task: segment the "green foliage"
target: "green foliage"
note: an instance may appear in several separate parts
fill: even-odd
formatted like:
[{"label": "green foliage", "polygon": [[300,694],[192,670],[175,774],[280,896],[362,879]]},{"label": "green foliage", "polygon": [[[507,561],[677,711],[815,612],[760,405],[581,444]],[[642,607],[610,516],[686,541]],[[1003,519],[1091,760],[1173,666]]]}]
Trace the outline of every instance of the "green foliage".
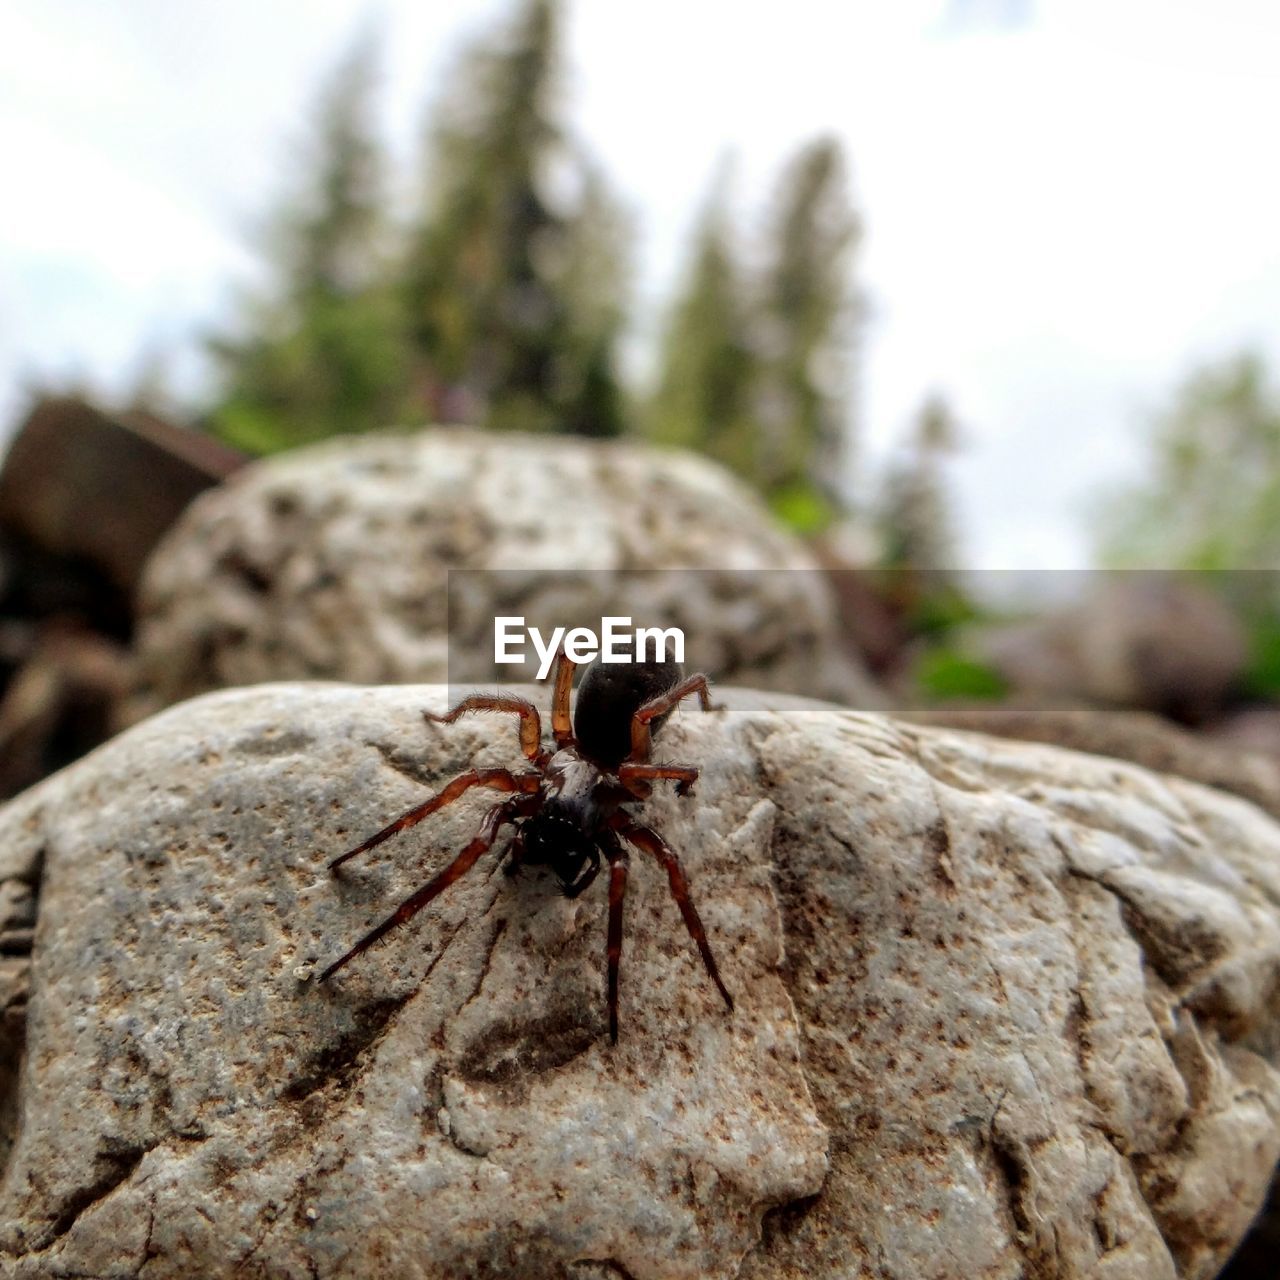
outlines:
[{"label": "green foliage", "polygon": [[1256,603],[1251,607],[1247,606],[1243,609],[1248,646],[1248,662],[1242,682],[1243,690],[1249,696],[1271,700],[1280,700],[1280,616],[1271,600],[1263,602],[1263,593],[1257,590],[1253,594]]},{"label": "green foliage", "polygon": [[[434,410],[496,426],[614,436],[623,429],[623,403],[614,366],[614,345],[624,312],[626,225],[600,177],[567,143],[556,118],[558,7],[552,0],[527,0],[503,45],[476,47],[465,60],[432,132],[426,204],[411,230],[403,287],[418,384]],[[553,175],[559,189],[575,186],[576,198],[548,194]]]},{"label": "green foliage", "polygon": [[941,397],[933,396],[926,401],[913,423],[906,444],[888,470],[876,516],[881,544],[881,566],[929,577],[937,586],[945,583],[956,560],[951,518],[942,470],[944,457],[956,447],[958,433],[953,414]]},{"label": "green foliage", "polygon": [[[1280,563],[1280,398],[1260,357],[1248,354],[1199,370],[1184,383],[1171,406],[1152,422],[1150,475],[1144,483],[1107,501],[1102,514],[1101,558],[1108,566],[1166,568],[1212,571],[1276,568]],[[1252,586],[1270,591],[1260,577]]]},{"label": "green foliage", "polygon": [[989,616],[953,581],[946,579],[940,581],[930,575],[907,574],[915,585],[914,592],[905,593],[915,597],[907,620],[912,635],[941,638],[971,623],[989,620]]},{"label": "green foliage", "polygon": [[1000,700],[1008,694],[1008,686],[999,673],[989,666],[950,649],[940,648],[931,651],[923,657],[916,671],[917,684],[922,694],[932,700]]},{"label": "green foliage", "polygon": [[782,523],[803,537],[812,537],[821,533],[834,523],[838,515],[838,510],[832,502],[814,486],[803,482],[799,482],[790,486],[776,489],[769,497],[769,507]]},{"label": "green foliage", "polygon": [[[398,228],[386,216],[384,161],[371,123],[376,47],[362,39],[338,68],[320,100],[315,134],[292,196],[272,220],[267,287],[244,303],[236,332],[209,343],[223,370],[223,387],[209,417],[211,428],[231,443],[260,454],[346,432],[416,421],[463,421],[492,427],[614,437],[629,425],[630,407],[616,367],[618,340],[626,318],[630,225],[601,175],[572,142],[562,125],[559,92],[560,0],[518,0],[512,22],[499,38],[482,41],[463,58],[429,125],[420,207]],[[846,440],[848,367],[858,309],[848,282],[848,261],[860,231],[846,192],[843,157],[836,141],[821,138],[801,151],[779,181],[759,256],[744,263],[719,187],[698,229],[687,286],[673,308],[645,424],[654,439],[703,451],[748,479],[784,521],[805,534],[817,533],[841,514],[841,451]]]},{"label": "green foliage", "polygon": [[658,442],[699,450],[750,479],[755,473],[756,430],[751,415],[755,364],[750,335],[751,318],[742,268],[738,263],[725,206],[724,188],[720,185],[710,202],[697,233],[688,287],[676,305],[666,335],[660,381],[649,410],[649,432]]},{"label": "green foliage", "polygon": [[554,0],[526,0],[505,39],[475,48],[465,60],[432,129],[429,168],[421,187],[431,194],[409,227],[392,228],[385,215],[383,161],[371,125],[376,50],[370,40],[361,41],[342,64],[322,98],[316,135],[299,190],[274,220],[268,258],[274,276],[264,296],[246,301],[238,333],[210,344],[224,371],[224,389],[210,416],[212,428],[230,442],[255,452],[268,452],[336,434],[416,421],[467,421],[495,427],[607,436],[621,432],[628,411],[615,369],[615,349],[624,314],[629,229],[600,174],[572,150],[557,123],[556,80],[558,6]]},{"label": "green foliage", "polygon": [[853,332],[858,312],[848,278],[848,259],[861,230],[847,195],[842,149],[836,140],[827,138],[808,144],[792,162],[779,183],[767,262],[760,291],[758,320],[760,363],[756,401],[760,436],[759,478],[767,495],[807,485],[836,507],[841,503],[839,476],[848,421],[847,387]]},{"label": "green foliage", "polygon": [[744,260],[728,216],[724,177],[720,178],[698,228],[686,282],[668,320],[657,389],[648,406],[645,425],[651,438],[699,450],[725,464],[762,492],[776,513],[801,532],[813,533],[828,525],[841,509],[840,464],[847,433],[846,381],[856,313],[848,280],[848,254],[857,240],[858,223],[848,203],[839,144],[824,139],[805,147],[780,180],[762,267],[754,268]]},{"label": "green foliage", "polygon": [[386,259],[381,236],[382,160],[371,130],[371,96],[375,75],[374,45],[366,38],[349,53],[324,94],[313,152],[314,175],[274,223],[276,278],[268,296],[245,303],[244,337],[216,339],[210,346],[226,372],[224,393],[211,415],[213,429],[232,444],[257,452],[269,452],[334,434],[386,425],[400,408],[408,365],[397,298],[386,282]]}]

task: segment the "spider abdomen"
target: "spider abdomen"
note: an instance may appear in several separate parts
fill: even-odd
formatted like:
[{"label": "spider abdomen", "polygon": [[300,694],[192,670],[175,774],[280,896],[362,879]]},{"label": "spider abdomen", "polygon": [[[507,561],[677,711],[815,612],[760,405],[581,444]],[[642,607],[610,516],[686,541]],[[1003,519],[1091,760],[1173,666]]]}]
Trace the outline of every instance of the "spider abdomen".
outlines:
[{"label": "spider abdomen", "polygon": [[[683,665],[674,659],[639,663],[603,663],[598,657],[586,670],[579,684],[573,722],[579,752],[606,769],[612,769],[628,758],[631,750],[631,721],[636,711],[646,703],[672,689],[683,677]],[[666,720],[665,715],[651,721],[650,730],[654,734]]]}]

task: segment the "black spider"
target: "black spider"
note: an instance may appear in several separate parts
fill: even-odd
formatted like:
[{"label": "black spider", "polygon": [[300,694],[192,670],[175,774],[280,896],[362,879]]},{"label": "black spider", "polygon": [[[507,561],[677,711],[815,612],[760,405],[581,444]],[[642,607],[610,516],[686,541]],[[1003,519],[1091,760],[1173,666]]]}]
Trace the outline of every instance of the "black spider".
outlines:
[{"label": "black spider", "polygon": [[399,925],[407,922],[447,887],[466,873],[493,844],[504,824],[516,828],[507,853],[509,874],[523,863],[549,866],[569,898],[579,896],[596,878],[602,854],[610,865],[607,949],[609,1034],[614,1044],[618,1037],[618,978],[622,941],[622,916],[629,860],[623,840],[654,857],[667,872],[671,892],[708,972],[731,1011],[734,1001],[721,979],[679,859],[656,832],[633,821],[624,804],[649,796],[653,780],[673,779],[678,795],[689,795],[700,771],[694,766],[649,763],[651,739],[679,700],[697,693],[704,711],[713,710],[705,674],[685,676],[677,661],[603,665],[598,659],[583,676],[571,726],[570,697],[576,664],[561,650],[556,658],[552,717],[555,752],[542,747],[540,714],[528,700],[510,695],[472,695],[441,716],[425,712],[427,720],[448,724],[471,711],[494,710],[519,715],[521,749],[534,768],[517,774],[503,768],[471,769],[452,780],[440,792],[329,864],[333,870],[455,801],[472,787],[483,786],[517,794],[489,809],[475,835],[454,860],[321,974],[322,982]]}]

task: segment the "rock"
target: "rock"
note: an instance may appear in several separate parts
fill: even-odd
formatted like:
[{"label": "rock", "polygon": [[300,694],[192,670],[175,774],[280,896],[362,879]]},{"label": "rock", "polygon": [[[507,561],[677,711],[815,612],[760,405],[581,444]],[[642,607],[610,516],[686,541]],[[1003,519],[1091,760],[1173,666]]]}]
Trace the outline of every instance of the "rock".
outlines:
[{"label": "rock", "polygon": [[690,638],[689,664],[717,678],[880,706],[870,682],[843,649],[829,586],[802,545],[773,525],[759,501],[723,470],[693,455],[634,446],[455,430],[337,440],[257,464],[193,505],[153,558],[141,592],[138,693],[123,717],[128,721],[200,691],[280,679],[329,678],[363,682],[520,680],[533,674],[493,663],[495,614],[522,615],[535,625],[599,625],[603,615],[632,616],[636,625],[681,626]]},{"label": "rock", "polygon": [[44,852],[39,843],[27,839],[0,846],[0,1168],[7,1160],[17,1125],[18,1076],[25,1039],[27,1007],[30,984],[30,954],[36,914],[36,898]]},{"label": "rock", "polygon": [[1083,701],[1153,711],[1196,724],[1219,711],[1246,669],[1247,645],[1241,625],[1219,596],[1192,580],[1166,572],[1105,574],[1080,604],[1036,621],[982,629],[970,638],[980,658],[992,664],[1017,693],[1045,700]]},{"label": "rock", "polygon": [[109,415],[74,397],[58,397],[41,400],[17,431],[0,470],[0,527],[31,547],[64,560],[73,574],[90,564],[120,590],[130,592],[136,587],[144,562],[162,534],[195,495],[222,480],[246,460],[243,455],[201,435],[142,412]]},{"label": "rock", "polygon": [[1130,761],[1152,771],[1171,774],[1229,792],[1251,801],[1273,817],[1280,819],[1280,763],[1264,751],[1243,749],[1234,739],[1185,730],[1149,713],[1101,710],[1087,707],[992,706],[936,707],[898,714],[920,723],[1066,747],[1076,751]]},{"label": "rock", "polygon": [[0,697],[0,797],[8,798],[101,743],[109,736],[109,721],[116,705],[127,690],[130,668],[124,649],[105,636],[52,622],[33,630],[28,657],[6,684]]},{"label": "rock", "polygon": [[656,793],[644,812],[680,853],[738,1010],[728,1015],[698,962],[656,867],[633,860],[623,963],[620,1045],[604,1036],[602,888],[570,902],[536,869],[510,880],[483,863],[407,926],[321,988],[314,976],[466,839],[481,807],[465,800],[331,878],[324,863],[470,763],[519,763],[511,721],[488,715],[437,730],[420,720],[421,707],[443,708],[444,689],[279,685],[212,695],[149,720],[0,810],[0,851],[15,880],[46,860],[14,1147],[0,1192],[0,1240],[10,1275],[147,1275],[657,1277],[1212,1277],[1261,1205],[1280,1147],[1280,826],[1246,801],[1117,762],[733,691],[724,714],[684,708],[663,731],[663,757],[703,766],[695,798]]},{"label": "rock", "polygon": [[1214,742],[1228,749],[1266,756],[1280,767],[1280,727],[1280,705],[1268,703],[1239,708],[1211,726],[1209,732]]},{"label": "rock", "polygon": [[42,399],[18,429],[0,467],[0,796],[9,796],[104,740],[128,682],[123,647],[133,629],[132,598],[145,560],[160,537],[194,495],[223,479],[244,458],[211,440],[141,412],[109,415],[74,397]]}]

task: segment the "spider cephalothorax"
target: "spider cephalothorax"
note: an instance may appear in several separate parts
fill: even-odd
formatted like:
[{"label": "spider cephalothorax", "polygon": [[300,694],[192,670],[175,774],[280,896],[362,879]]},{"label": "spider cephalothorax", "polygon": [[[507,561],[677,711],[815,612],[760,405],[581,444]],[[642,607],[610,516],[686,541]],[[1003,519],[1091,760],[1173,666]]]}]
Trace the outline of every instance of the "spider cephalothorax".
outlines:
[{"label": "spider cephalothorax", "polygon": [[423,713],[429,721],[450,724],[469,711],[505,711],[519,716],[521,749],[533,768],[518,773],[502,768],[472,769],[451,780],[440,792],[330,863],[334,869],[450,804],[472,787],[488,787],[515,794],[489,809],[473,838],[453,861],[322,973],[322,982],[401,923],[405,923],[469,869],[494,844],[504,825],[516,829],[507,851],[507,870],[513,873],[523,864],[548,866],[569,898],[578,896],[595,880],[603,857],[609,864],[609,912],[607,950],[608,1014],[611,1041],[618,1041],[618,979],[622,939],[622,915],[629,861],[624,842],[652,855],[667,872],[671,892],[708,972],[731,1011],[734,1002],[721,979],[679,859],[656,832],[635,822],[623,806],[648,795],[654,780],[674,780],[678,794],[689,795],[699,772],[695,766],[650,763],[651,739],[679,700],[696,693],[704,710],[712,710],[706,676],[685,676],[676,661],[606,665],[596,661],[584,674],[571,723],[570,698],[576,664],[561,649],[556,661],[552,718],[555,752],[542,746],[540,713],[528,700],[510,695],[472,695],[441,716]]}]

